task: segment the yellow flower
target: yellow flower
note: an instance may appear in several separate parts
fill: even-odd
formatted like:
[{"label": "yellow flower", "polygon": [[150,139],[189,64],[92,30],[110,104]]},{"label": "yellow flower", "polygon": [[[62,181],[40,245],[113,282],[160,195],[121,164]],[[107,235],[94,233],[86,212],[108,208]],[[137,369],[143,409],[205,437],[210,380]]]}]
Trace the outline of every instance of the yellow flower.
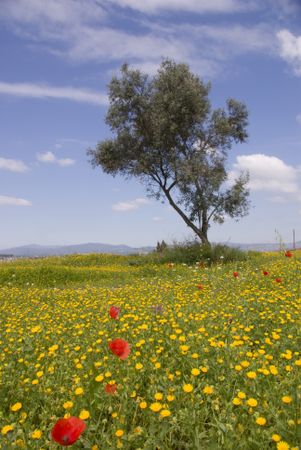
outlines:
[{"label": "yellow flower", "polygon": [[159,412],[162,408],[162,407],[161,403],[157,402],[155,402],[150,405],[150,409],[154,412]]},{"label": "yellow flower", "polygon": [[12,425],[7,425],[5,426],[1,429],[1,431],[2,435],[6,435],[6,434],[14,429],[14,426]]},{"label": "yellow flower", "polygon": [[301,366],[301,359],[299,359],[295,361],[295,365],[300,366]]},{"label": "yellow flower", "polygon": [[238,392],[237,396],[239,397],[237,398],[244,399],[246,398],[246,394],[244,392],[240,391],[241,392]]},{"label": "yellow flower", "polygon": [[266,423],[266,419],[263,417],[258,417],[256,420],[256,424],[261,425],[259,426],[264,426]]},{"label": "yellow flower", "polygon": [[247,403],[248,406],[253,407],[257,406],[258,404],[257,400],[253,398],[249,398],[251,399],[248,399],[246,403]]},{"label": "yellow flower", "polygon": [[201,366],[201,370],[203,373],[207,373],[208,372],[208,368],[204,366],[202,368]]},{"label": "yellow flower", "polygon": [[276,375],[278,374],[278,368],[277,370],[276,366],[272,365],[270,367],[269,365],[269,369],[271,373],[271,374]]},{"label": "yellow flower", "polygon": [[200,374],[200,370],[196,368],[194,368],[191,370],[191,374],[194,376],[198,376]]},{"label": "yellow flower", "polygon": [[143,368],[143,364],[139,363],[138,362],[135,366],[136,371],[137,370],[141,370]]},{"label": "yellow flower", "polygon": [[64,409],[68,409],[67,410],[72,408],[73,407],[73,403],[72,401],[68,401],[63,404]]},{"label": "yellow flower", "polygon": [[193,391],[193,385],[191,384],[184,384],[183,387],[183,391],[187,393],[189,393]]},{"label": "yellow flower", "polygon": [[100,382],[102,382],[104,380],[104,376],[101,374],[95,377],[95,381]]},{"label": "yellow flower", "polygon": [[279,442],[281,440],[281,436],[277,434],[273,434],[272,436],[272,440],[275,442]]},{"label": "yellow flower", "polygon": [[32,432],[31,437],[33,439],[40,439],[42,435],[42,431],[38,429],[36,429]]},{"label": "yellow flower", "polygon": [[175,396],[171,394],[167,395],[167,399],[170,403],[171,402],[175,399]]},{"label": "yellow flower", "polygon": [[257,375],[256,376],[256,372],[252,371],[250,371],[246,374],[249,379],[255,379]]},{"label": "yellow flower", "polygon": [[22,407],[22,403],[20,402],[15,403],[14,405],[12,405],[10,409],[11,409],[11,411],[15,412],[21,409]]},{"label": "yellow flower", "polygon": [[96,444],[92,446],[91,450],[99,450],[98,444],[97,446]]},{"label": "yellow flower", "polygon": [[162,400],[163,398],[163,394],[161,393],[156,393],[154,396],[155,399],[158,400]]},{"label": "yellow flower", "polygon": [[165,409],[163,409],[162,411],[161,409],[160,416],[163,417],[167,417],[171,415],[171,412],[169,410]]},{"label": "yellow flower", "polygon": [[90,414],[89,411],[85,410],[82,410],[79,415],[79,418],[83,420],[85,420],[89,418],[90,418]]},{"label": "yellow flower", "polygon": [[289,450],[289,448],[290,448],[288,443],[284,441],[279,441],[277,444],[277,450]]},{"label": "yellow flower", "polygon": [[236,397],[232,400],[232,403],[237,406],[241,404],[242,402],[240,398]]},{"label": "yellow flower", "polygon": [[143,409],[147,408],[147,402],[143,401],[141,402],[140,402],[139,406],[142,410]]},{"label": "yellow flower", "polygon": [[241,364],[241,366],[245,368],[249,367],[250,363],[247,361],[242,361]]},{"label": "yellow flower", "polygon": [[116,436],[118,437],[122,437],[124,433],[125,432],[121,429],[118,429],[115,433]]},{"label": "yellow flower", "polygon": [[81,387],[79,387],[75,389],[75,395],[82,395],[84,392],[83,388]]},{"label": "yellow flower", "polygon": [[292,397],[288,396],[283,396],[282,398],[282,402],[286,404],[288,404],[292,402]]},{"label": "yellow flower", "polygon": [[211,394],[214,392],[214,388],[211,386],[205,386],[203,390],[203,393],[210,395]]}]

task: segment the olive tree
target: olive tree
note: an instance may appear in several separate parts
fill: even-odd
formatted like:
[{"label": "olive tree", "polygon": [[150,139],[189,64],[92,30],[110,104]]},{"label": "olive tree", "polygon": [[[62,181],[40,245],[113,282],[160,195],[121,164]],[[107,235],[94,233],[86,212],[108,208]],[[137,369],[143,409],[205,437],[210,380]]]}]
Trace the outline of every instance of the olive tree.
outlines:
[{"label": "olive tree", "polygon": [[148,195],[167,201],[199,239],[204,243],[208,243],[208,230],[211,222],[223,223],[226,216],[237,219],[247,214],[249,206],[247,182],[248,174],[243,172],[235,179],[229,179],[229,171],[226,166],[228,153],[234,143],[244,143],[247,138],[248,111],[244,104],[232,98],[228,99],[224,108],[212,109],[209,97],[210,85],[205,83],[196,75],[191,72],[188,66],[166,59],[162,63],[156,75],[152,77],[137,70],[133,70],[126,64],[122,65],[120,75],[112,78],[108,87],[109,95],[109,106],[105,121],[112,131],[112,138],[99,142],[94,149],[88,149],[91,165],[100,166],[104,172],[114,176],[118,174],[127,178],[136,177],[146,186]]}]

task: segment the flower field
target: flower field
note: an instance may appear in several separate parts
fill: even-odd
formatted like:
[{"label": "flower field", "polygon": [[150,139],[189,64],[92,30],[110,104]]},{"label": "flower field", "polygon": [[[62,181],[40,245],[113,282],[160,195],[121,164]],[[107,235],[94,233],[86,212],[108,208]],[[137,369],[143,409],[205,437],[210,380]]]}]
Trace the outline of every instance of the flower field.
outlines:
[{"label": "flower field", "polygon": [[72,441],[59,434],[66,421],[53,428],[60,418],[76,417],[81,429],[74,436],[73,449],[112,450],[121,448],[125,450],[271,449],[284,450],[301,449],[301,253],[297,251],[290,255],[282,253],[255,256],[244,262],[212,265],[151,264],[138,257],[96,255],[16,261],[0,263],[0,449],[20,449],[38,450],[60,449],[60,445],[69,445]]}]

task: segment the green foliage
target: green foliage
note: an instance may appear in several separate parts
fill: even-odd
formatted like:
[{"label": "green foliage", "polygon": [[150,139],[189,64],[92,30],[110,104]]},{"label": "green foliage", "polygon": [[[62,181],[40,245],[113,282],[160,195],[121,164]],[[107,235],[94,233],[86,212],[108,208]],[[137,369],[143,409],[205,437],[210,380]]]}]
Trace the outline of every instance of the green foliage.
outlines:
[{"label": "green foliage", "polygon": [[175,263],[179,263],[194,264],[198,262],[202,262],[207,265],[211,265],[213,263],[223,263],[237,261],[244,261],[251,254],[244,252],[237,248],[232,248],[222,244],[211,245],[201,244],[195,241],[187,241],[180,243],[176,243],[172,246],[168,246],[163,252],[150,254],[146,256],[146,259],[150,259],[157,263],[166,263],[170,262]]},{"label": "green foliage", "polygon": [[201,81],[197,75],[192,74],[186,64],[178,64],[168,59],[163,61],[157,75],[151,78],[137,70],[132,70],[126,65],[122,65],[120,78],[114,76],[109,85],[109,94],[110,106],[105,120],[115,137],[98,143],[95,149],[88,149],[88,155],[93,166],[100,166],[105,172],[114,176],[118,174],[127,178],[136,177],[146,186],[149,195],[159,199],[167,200],[188,226],[203,243],[208,243],[208,231],[211,221],[223,223],[225,215],[235,218],[242,217],[247,214],[249,205],[247,184],[249,175],[243,173],[233,182],[231,187],[227,184],[228,174],[226,168],[227,155],[233,143],[244,143],[248,137],[246,132],[248,113],[245,105],[232,98],[227,100],[226,107],[212,110],[209,98],[210,85]]}]

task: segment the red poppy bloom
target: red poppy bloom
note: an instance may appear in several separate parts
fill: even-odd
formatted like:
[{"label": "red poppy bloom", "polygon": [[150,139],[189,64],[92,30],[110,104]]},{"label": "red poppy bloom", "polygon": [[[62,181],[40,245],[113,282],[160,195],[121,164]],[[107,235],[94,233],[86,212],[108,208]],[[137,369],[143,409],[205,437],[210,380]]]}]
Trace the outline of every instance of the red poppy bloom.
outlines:
[{"label": "red poppy bloom", "polygon": [[285,252],[285,256],[290,258],[291,256],[292,258],[293,254],[292,252],[288,250],[288,251]]},{"label": "red poppy bloom", "polygon": [[270,275],[269,274],[269,272],[267,271],[263,271],[263,275],[266,276]]},{"label": "red poppy bloom", "polygon": [[85,422],[79,418],[75,417],[70,417],[68,418],[60,418],[55,424],[52,429],[51,434],[51,438],[56,442],[63,446],[69,446],[76,442],[80,436],[83,431],[85,430],[86,426]]},{"label": "red poppy bloom", "polygon": [[117,384],[108,384],[110,383],[106,384],[105,388],[105,392],[108,394],[114,395],[116,393],[117,389]]},{"label": "red poppy bloom", "polygon": [[109,312],[111,318],[116,319],[118,318],[120,310],[121,309],[115,306],[111,306]]},{"label": "red poppy bloom", "polygon": [[203,285],[202,284],[198,284],[197,287],[200,291],[201,290],[203,289]]},{"label": "red poppy bloom", "polygon": [[239,273],[235,271],[234,273],[233,271],[233,275],[236,279],[237,278],[239,274],[237,274]]},{"label": "red poppy bloom", "polygon": [[127,358],[129,356],[130,352],[130,347],[129,343],[122,339],[118,338],[109,343],[109,347],[111,351],[121,359],[123,360]]},{"label": "red poppy bloom", "polygon": [[278,277],[274,280],[278,283],[281,283],[282,281],[283,280],[279,277]]}]

